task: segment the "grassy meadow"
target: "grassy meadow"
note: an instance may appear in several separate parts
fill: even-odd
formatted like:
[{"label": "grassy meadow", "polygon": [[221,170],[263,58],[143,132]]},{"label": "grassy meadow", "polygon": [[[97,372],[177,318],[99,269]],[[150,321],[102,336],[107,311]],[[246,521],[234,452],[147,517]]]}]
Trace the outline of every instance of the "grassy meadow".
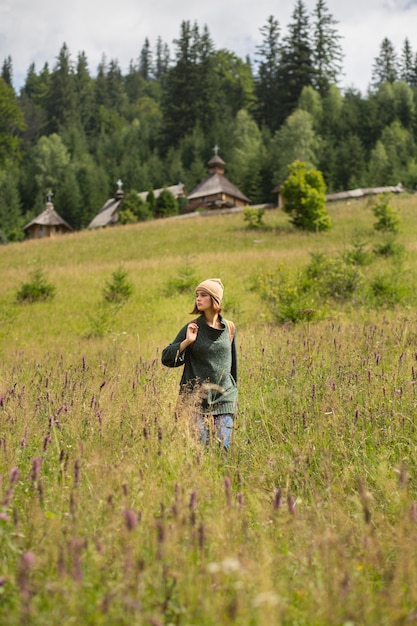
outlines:
[{"label": "grassy meadow", "polygon": [[[328,205],[334,228],[326,233],[297,233],[279,209],[265,212],[263,229],[248,230],[242,213],[169,219],[0,247],[0,623],[6,625],[217,626],[222,623],[243,626],[390,626],[417,622],[417,293],[417,196],[405,195],[391,200],[401,216],[401,232],[395,237],[405,253],[400,261],[378,257],[363,271],[369,276],[389,271],[406,295],[396,306],[346,300],[332,304],[320,320],[303,319],[297,324],[277,324],[271,304],[253,287],[266,268],[304,268],[312,254],[342,255],[356,243],[371,249],[384,237],[373,228],[375,219],[366,201]],[[231,451],[225,457],[216,445],[202,449],[185,414],[175,415],[180,369],[166,370],[160,363],[161,351],[191,317],[194,288],[182,291],[175,286],[184,274],[197,282],[209,277],[221,277],[225,285],[224,315],[237,325],[240,402]],[[15,295],[35,267],[40,267],[57,290],[51,301],[20,304]],[[102,289],[118,267],[125,269],[134,292],[124,305],[112,308],[103,303]]]}]

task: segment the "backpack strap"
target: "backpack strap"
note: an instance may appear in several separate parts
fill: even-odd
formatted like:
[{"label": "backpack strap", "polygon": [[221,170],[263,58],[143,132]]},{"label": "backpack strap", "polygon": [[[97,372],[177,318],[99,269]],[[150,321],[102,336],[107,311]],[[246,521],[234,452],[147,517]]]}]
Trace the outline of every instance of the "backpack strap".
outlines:
[{"label": "backpack strap", "polygon": [[235,326],[233,322],[228,320],[224,320],[227,326],[230,338],[230,342],[233,343],[235,332]]}]

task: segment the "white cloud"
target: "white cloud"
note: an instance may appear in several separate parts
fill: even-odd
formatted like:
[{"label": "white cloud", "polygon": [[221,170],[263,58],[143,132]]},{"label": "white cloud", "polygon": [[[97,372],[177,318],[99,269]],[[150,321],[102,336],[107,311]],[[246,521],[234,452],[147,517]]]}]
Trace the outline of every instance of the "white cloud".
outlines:
[{"label": "white cloud", "polygon": [[[226,48],[243,58],[248,54],[254,59],[255,47],[261,40],[260,30],[271,14],[278,20],[284,33],[295,7],[295,0],[258,0],[252,3],[244,3],[240,0],[213,0],[205,2],[190,0],[118,0],[75,0],[71,3],[62,3],[51,0],[3,0],[0,6],[0,64],[9,54],[12,58],[16,89],[22,85],[30,64],[34,62],[39,72],[46,61],[52,69],[63,43],[67,44],[74,61],[81,50],[86,52],[90,70],[94,74],[103,54],[109,59],[117,59],[123,71],[127,70],[130,60],[137,59],[146,37],[154,47],[158,36],[174,51],[173,40],[179,36],[181,22],[185,20],[196,21],[201,29],[206,24],[217,48]],[[417,0],[352,0],[348,3],[337,0],[327,0],[327,7],[338,23],[336,28],[343,38],[341,42],[344,53],[344,75],[341,86],[354,86],[364,91],[370,82],[373,63],[384,37],[388,37],[400,53],[405,37],[409,38],[413,50],[417,51],[417,37],[413,27],[417,22]],[[317,0],[305,0],[305,5],[310,12],[314,9]]]}]

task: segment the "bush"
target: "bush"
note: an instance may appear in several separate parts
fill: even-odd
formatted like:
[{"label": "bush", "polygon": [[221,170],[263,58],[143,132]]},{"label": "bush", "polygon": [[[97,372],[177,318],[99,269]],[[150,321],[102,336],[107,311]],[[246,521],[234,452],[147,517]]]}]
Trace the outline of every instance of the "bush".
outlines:
[{"label": "bush", "polygon": [[256,209],[252,207],[247,206],[244,210],[243,216],[248,228],[251,229],[256,229],[264,226],[263,219],[264,214],[265,210],[263,209]]},{"label": "bush", "polygon": [[391,257],[396,259],[401,260],[406,256],[406,251],[403,245],[398,243],[392,239],[390,239],[375,245],[373,251],[375,255],[381,256],[387,258]]},{"label": "bush", "polygon": [[409,288],[405,282],[400,277],[396,271],[390,274],[379,274],[372,279],[370,283],[370,297],[374,306],[379,306],[392,307],[403,302],[409,293]]},{"label": "bush", "polygon": [[40,301],[45,301],[52,300],[55,295],[55,287],[47,281],[46,277],[41,268],[36,268],[30,275],[30,280],[27,282],[22,284],[17,293],[17,301],[22,303],[25,302],[30,303]]},{"label": "bush", "polygon": [[163,189],[156,200],[155,205],[155,217],[165,217],[174,215],[178,215],[179,208],[178,203],[174,195],[167,189]]},{"label": "bush", "polygon": [[196,272],[189,259],[187,259],[185,263],[178,271],[178,275],[168,280],[166,284],[165,292],[168,297],[174,293],[183,293],[192,292],[195,288],[199,281]]},{"label": "bush", "polygon": [[378,231],[394,233],[398,233],[399,231],[400,219],[396,209],[389,204],[390,194],[379,194],[376,200],[373,200],[372,210],[378,221],[374,224],[374,229]]},{"label": "bush", "polygon": [[356,292],[361,281],[362,276],[357,267],[340,257],[333,258],[321,253],[311,254],[311,263],[307,266],[305,274],[307,278],[317,290],[324,299],[330,298],[337,301],[345,301],[352,297]]},{"label": "bush", "polygon": [[127,278],[127,272],[120,266],[113,272],[111,280],[107,281],[103,290],[103,298],[106,302],[122,304],[129,299],[133,291],[133,287]]},{"label": "bush", "polygon": [[263,299],[269,303],[274,318],[278,323],[308,321],[315,317],[320,317],[320,312],[316,306],[315,297],[314,293],[307,288],[302,276],[290,273],[284,266],[280,266],[275,273],[270,270],[266,270],[263,274],[256,279],[255,286]]},{"label": "bush", "polygon": [[331,228],[331,221],[326,209],[326,197],[325,192],[326,188],[323,177],[320,171],[307,168],[307,164],[299,161],[294,161],[290,167],[290,175],[282,186],[281,191],[284,202],[283,210],[291,216],[291,222],[299,229],[310,231],[323,231]]}]

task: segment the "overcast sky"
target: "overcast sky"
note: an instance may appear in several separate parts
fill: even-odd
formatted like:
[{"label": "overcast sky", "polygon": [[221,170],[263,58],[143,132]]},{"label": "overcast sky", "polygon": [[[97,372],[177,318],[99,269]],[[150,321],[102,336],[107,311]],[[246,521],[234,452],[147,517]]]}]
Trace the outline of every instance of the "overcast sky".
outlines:
[{"label": "overcast sky", "polygon": [[[95,75],[97,67],[103,55],[109,60],[117,59],[123,73],[127,72],[130,60],[138,58],[146,36],[153,48],[159,35],[174,53],[173,40],[179,37],[182,20],[196,21],[200,28],[207,25],[216,49],[225,48],[243,58],[248,54],[253,61],[256,47],[262,40],[260,31],[271,15],[279,21],[282,34],[285,34],[295,6],[295,0],[189,0],[75,0],[0,0],[0,64],[7,56],[12,56],[14,85],[17,91],[22,86],[30,64],[34,61],[37,71],[41,70],[46,61],[52,70],[62,45],[66,43],[74,62],[80,51],[85,51],[91,75]],[[327,0],[326,6],[336,20],[344,55],[343,68],[344,74],[338,84],[342,87],[355,87],[365,93],[370,81],[374,59],[378,56],[383,38],[388,37],[400,55],[405,38],[409,39],[413,53],[417,53],[417,0]],[[317,0],[303,0],[310,13],[314,8]]]}]

